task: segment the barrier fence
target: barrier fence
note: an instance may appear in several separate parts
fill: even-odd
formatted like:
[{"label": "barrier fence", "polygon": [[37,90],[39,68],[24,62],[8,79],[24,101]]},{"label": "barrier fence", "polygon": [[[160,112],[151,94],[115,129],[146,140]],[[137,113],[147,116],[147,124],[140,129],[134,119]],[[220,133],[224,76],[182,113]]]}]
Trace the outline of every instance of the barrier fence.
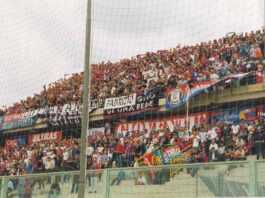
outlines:
[{"label": "barrier fence", "polygon": [[[85,197],[90,198],[139,198],[139,195],[141,198],[184,197],[223,197],[227,196],[232,197],[261,196],[265,196],[265,161],[246,160],[248,161],[237,161],[221,162],[201,164],[182,164],[165,166],[113,169],[108,169],[91,171],[87,171],[86,184],[86,193]],[[1,197],[5,197],[9,198],[14,197],[59,198],[77,198],[79,176],[79,172],[61,172],[59,173],[46,173],[14,177],[1,177]]]}]

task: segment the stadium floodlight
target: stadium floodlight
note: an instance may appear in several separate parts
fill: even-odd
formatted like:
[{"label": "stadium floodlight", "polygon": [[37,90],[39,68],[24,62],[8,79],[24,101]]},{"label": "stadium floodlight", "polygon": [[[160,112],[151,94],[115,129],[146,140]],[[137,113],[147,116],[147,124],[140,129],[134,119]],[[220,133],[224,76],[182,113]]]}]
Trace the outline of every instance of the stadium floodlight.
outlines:
[{"label": "stadium floodlight", "polygon": [[87,8],[86,27],[86,31],[85,52],[84,70],[83,83],[83,101],[82,118],[81,139],[81,146],[80,165],[79,186],[78,198],[84,198],[85,196],[85,184],[86,178],[87,158],[86,154],[87,140],[87,134],[89,123],[89,116],[88,105],[90,100],[90,96],[91,74],[91,68],[90,61],[91,47],[90,43],[91,37],[91,0],[87,0]]}]

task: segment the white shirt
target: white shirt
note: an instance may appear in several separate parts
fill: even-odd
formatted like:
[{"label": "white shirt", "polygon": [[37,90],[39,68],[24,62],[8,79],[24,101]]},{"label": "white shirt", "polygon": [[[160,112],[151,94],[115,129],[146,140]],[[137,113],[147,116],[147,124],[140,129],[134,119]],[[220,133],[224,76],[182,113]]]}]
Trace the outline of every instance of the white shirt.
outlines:
[{"label": "white shirt", "polygon": [[193,136],[193,147],[195,148],[199,147],[199,145],[200,137],[198,135],[194,135],[196,136]]},{"label": "white shirt", "polygon": [[217,138],[217,134],[215,128],[212,128],[212,129],[208,131],[208,136],[210,140],[212,140],[216,138]]},{"label": "white shirt", "polygon": [[225,148],[226,147],[223,146],[219,147],[218,152],[220,154],[224,154],[225,152]]},{"label": "white shirt", "polygon": [[210,150],[214,149],[215,151],[218,150],[218,145],[215,143],[211,143],[209,147],[209,151]]},{"label": "white shirt", "polygon": [[147,181],[145,177],[143,176],[142,176],[138,178],[138,182],[143,185],[146,185],[147,183]]},{"label": "white shirt", "polygon": [[135,161],[134,164],[135,165],[132,167],[137,168],[139,167],[139,165],[138,161]]},{"label": "white shirt", "polygon": [[239,125],[232,125],[231,128],[232,128],[232,132],[234,135],[238,134],[240,127]]},{"label": "white shirt", "polygon": [[210,79],[214,80],[218,80],[219,78],[219,76],[215,73],[214,73],[210,75]]},{"label": "white shirt", "polygon": [[29,158],[26,158],[24,161],[25,164],[28,165],[30,161],[29,162]]},{"label": "white shirt", "polygon": [[69,159],[69,155],[70,156],[68,151],[64,151],[63,154],[63,160],[66,161]]},{"label": "white shirt", "polygon": [[97,150],[99,153],[102,153],[104,149],[104,147],[98,147]]},{"label": "white shirt", "polygon": [[32,150],[27,150],[27,154],[28,158],[30,158],[31,160],[32,156],[32,152],[33,154]]},{"label": "white shirt", "polygon": [[200,132],[199,135],[200,135],[200,139],[202,143],[206,142],[207,138],[207,132]]},{"label": "white shirt", "polygon": [[92,146],[88,146],[90,147],[87,147],[87,156],[92,156],[93,152],[94,152],[94,148]]},{"label": "white shirt", "polygon": [[53,169],[55,168],[55,160],[53,159],[47,160],[49,159],[45,160],[44,165],[46,170]]}]

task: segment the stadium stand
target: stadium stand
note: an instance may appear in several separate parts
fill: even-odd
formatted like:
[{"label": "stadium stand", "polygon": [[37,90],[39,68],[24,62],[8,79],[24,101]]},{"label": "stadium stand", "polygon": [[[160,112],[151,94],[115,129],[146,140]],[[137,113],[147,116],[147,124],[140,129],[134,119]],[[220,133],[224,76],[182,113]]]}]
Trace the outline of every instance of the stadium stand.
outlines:
[{"label": "stadium stand", "polygon": [[[171,89],[187,86],[191,91],[198,83],[207,82],[217,82],[230,76],[236,75],[255,74],[253,84],[263,83],[263,72],[265,48],[265,30],[241,34],[233,34],[227,37],[212,41],[202,43],[192,46],[177,47],[169,50],[162,50],[155,53],[148,53],[114,63],[109,62],[93,65],[91,100],[103,101],[114,97],[127,96],[131,94],[146,95],[151,92],[162,94]],[[114,167],[134,167],[176,163],[180,161],[189,163],[246,159],[247,155],[256,153],[258,157],[264,158],[264,135],[265,122],[261,119],[249,122],[241,121],[233,124],[221,123],[210,125],[201,123],[193,126],[190,132],[181,137],[176,129],[165,128],[158,130],[139,129],[135,130],[124,129],[118,132],[117,129],[107,130],[105,126],[102,133],[96,133],[88,137],[89,144],[87,149],[88,165],[90,169],[100,169]],[[79,157],[80,153],[78,137],[62,138],[61,132],[53,132],[32,136],[25,145],[15,144],[11,141],[0,149],[0,175],[23,175],[29,173],[74,170],[79,169]],[[43,87],[40,93],[19,102],[10,107],[4,107],[0,112],[5,121],[11,119],[12,115],[24,113],[42,108],[47,109],[57,106],[57,110],[70,103],[81,104],[82,82],[82,73],[77,73]],[[52,117],[56,126],[58,119],[50,111],[48,115],[44,113],[43,120]],[[78,117],[78,110],[71,116]],[[80,124],[80,118],[77,118],[76,126]],[[70,115],[66,113],[66,118],[70,119]],[[4,125],[8,129],[10,125]]]},{"label": "stadium stand", "polygon": [[[257,72],[256,81],[258,83],[263,82],[263,68],[264,46],[265,39],[263,30],[241,34],[233,34],[227,37],[222,38],[207,42],[203,42],[193,46],[181,46],[168,50],[162,50],[155,53],[151,52],[128,59],[124,59],[118,62],[114,63],[109,62],[92,65],[92,78],[91,99],[107,98],[135,93],[145,93],[152,89],[159,87],[166,88],[179,86],[187,83],[192,87],[197,81],[217,80],[229,75],[253,71]],[[4,107],[1,111],[8,113],[16,113],[43,107],[47,106],[61,105],[73,101],[80,101],[82,90],[81,81],[82,83],[82,73],[75,74],[69,77],[55,82],[45,86],[41,92],[25,99],[17,103],[10,107]]]},{"label": "stadium stand", "polygon": [[[194,127],[191,134],[183,137],[177,137],[176,134],[166,130],[146,132],[148,131],[121,134],[115,137],[113,133],[108,134],[94,135],[89,137],[89,144],[87,148],[88,168],[93,170],[115,167],[138,167],[142,165],[148,166],[174,163],[171,158],[180,162],[192,163],[199,162],[211,162],[233,160],[244,160],[250,154],[257,153],[259,159],[260,157],[264,158],[264,132],[265,122],[257,122],[254,124],[241,123],[232,125],[224,124],[208,129],[204,127]],[[13,146],[11,145],[1,148],[0,157],[0,175],[23,175],[27,173],[35,173],[57,171],[78,170],[79,166],[79,157],[80,153],[79,146],[79,139],[67,139],[63,140],[48,140],[29,145],[19,146]]]}]

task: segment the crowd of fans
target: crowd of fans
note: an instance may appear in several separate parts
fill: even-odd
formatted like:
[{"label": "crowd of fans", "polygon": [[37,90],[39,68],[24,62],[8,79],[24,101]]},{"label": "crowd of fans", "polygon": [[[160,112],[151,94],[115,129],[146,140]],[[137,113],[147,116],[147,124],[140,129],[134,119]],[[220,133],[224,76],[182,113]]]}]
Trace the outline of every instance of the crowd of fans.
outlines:
[{"label": "crowd of fans", "polygon": [[[259,31],[242,34],[235,34],[219,39],[190,46],[181,46],[168,50],[161,50],[154,53],[149,52],[129,59],[124,59],[118,62],[114,63],[109,62],[92,65],[92,84],[91,99],[104,99],[109,97],[125,95],[132,93],[143,93],[158,86],[163,88],[172,87],[187,83],[191,85],[195,82],[207,80],[217,80],[231,74],[235,74],[253,71],[257,71],[256,83],[263,81],[262,75],[264,62],[263,59],[265,52],[265,30]],[[40,107],[58,105],[73,101],[81,102],[82,85],[83,73],[76,73],[48,85],[44,87],[40,93],[19,102],[10,107],[4,107],[0,110],[0,114],[7,113],[16,113],[38,108]]]},{"label": "crowd of fans", "polygon": [[[190,132],[184,132],[183,135],[178,131],[163,130],[139,131],[128,132],[119,134],[109,132],[93,135],[88,138],[87,157],[88,158],[87,165],[89,169],[95,170],[114,167],[133,167],[156,165],[149,156],[156,151],[161,151],[163,154],[163,149],[175,147],[183,155],[185,155],[185,162],[191,163],[196,162],[201,162],[218,161],[246,159],[247,155],[256,153],[258,158],[264,158],[265,140],[265,121],[257,121],[252,123],[241,122],[240,124],[218,124],[213,127],[202,126],[194,126]],[[44,172],[74,170],[78,170],[79,166],[80,154],[79,139],[67,139],[58,141],[47,141],[30,145],[4,147],[0,149],[0,175],[20,175],[39,172]],[[161,162],[163,165],[163,158]]]},{"label": "crowd of fans", "polygon": [[[160,86],[163,90],[170,88],[175,88],[184,84],[188,84],[192,87],[196,82],[211,80],[219,80],[231,74],[254,72],[256,77],[255,82],[259,83],[263,82],[265,47],[265,30],[241,34],[233,34],[220,39],[189,46],[178,47],[168,50],[161,50],[154,53],[148,53],[114,63],[109,62],[92,65],[92,76],[91,99],[100,100],[110,97],[126,95],[133,93],[142,94]],[[93,170],[117,167],[128,167],[151,166],[161,164],[174,163],[178,160],[165,161],[164,154],[165,149],[174,148],[175,157],[182,157],[183,162],[189,163],[234,160],[241,160],[246,159],[248,155],[257,154],[257,159],[265,157],[265,123],[263,119],[251,122],[242,121],[238,124],[217,123],[213,126],[205,125],[195,126],[188,132],[179,132],[176,125],[173,131],[169,129],[159,130],[128,131],[123,133],[107,130],[103,133],[98,133],[88,137],[87,156],[87,168]],[[33,144],[19,145],[11,145],[0,148],[0,175],[20,175],[43,172],[78,170],[80,159],[80,138],[70,138],[62,140],[55,140],[45,141]],[[0,108],[0,116],[7,114],[18,113],[49,106],[62,105],[72,102],[81,103],[83,73],[76,73],[43,87],[40,93],[14,104],[13,106]],[[117,177],[110,184],[118,186],[125,174],[121,170]],[[72,193],[77,192],[78,177],[73,177]],[[147,184],[143,176],[139,175],[136,184]],[[52,190],[59,191],[59,187],[55,185]],[[89,181],[93,183],[93,176]],[[41,181],[38,182],[41,188]],[[36,185],[34,183],[27,186]]]},{"label": "crowd of fans", "polygon": [[[190,163],[199,162],[234,160],[240,160],[245,159],[250,154],[256,154],[258,159],[265,156],[265,122],[262,120],[249,123],[242,121],[238,124],[232,124],[220,123],[210,127],[204,125],[198,126],[194,126],[190,132],[182,133],[182,136],[178,131],[162,130],[125,132],[118,134],[107,132],[89,137],[89,143],[87,148],[88,168],[97,171],[87,172],[87,189],[88,193],[97,193],[99,183],[103,180],[102,175],[102,169],[112,167],[125,167],[129,166],[137,168],[142,165],[152,166],[152,160],[145,160],[144,158],[154,152],[170,147],[178,147],[180,152],[185,146],[186,157],[185,161]],[[79,168],[79,160],[80,156],[79,139],[67,139],[59,141],[47,141],[32,145],[16,146],[1,148],[0,157],[0,174],[24,175],[29,173],[59,171],[66,170],[74,170]],[[41,193],[47,192],[48,197],[58,197],[62,192],[61,187],[65,184],[71,184],[68,192],[73,194],[78,192],[78,186],[79,178],[78,174],[69,175],[67,174],[53,176],[49,175],[29,179],[21,177],[8,180],[7,197],[14,197],[17,195],[21,197],[32,197],[34,191]],[[169,169],[165,169],[154,171],[151,168],[149,172],[139,171],[135,172],[134,177],[135,185],[163,184],[170,181],[170,176]],[[110,185],[118,185],[126,179],[126,174],[122,168],[110,178]],[[193,176],[196,174],[197,168],[187,168],[186,172]]]}]

